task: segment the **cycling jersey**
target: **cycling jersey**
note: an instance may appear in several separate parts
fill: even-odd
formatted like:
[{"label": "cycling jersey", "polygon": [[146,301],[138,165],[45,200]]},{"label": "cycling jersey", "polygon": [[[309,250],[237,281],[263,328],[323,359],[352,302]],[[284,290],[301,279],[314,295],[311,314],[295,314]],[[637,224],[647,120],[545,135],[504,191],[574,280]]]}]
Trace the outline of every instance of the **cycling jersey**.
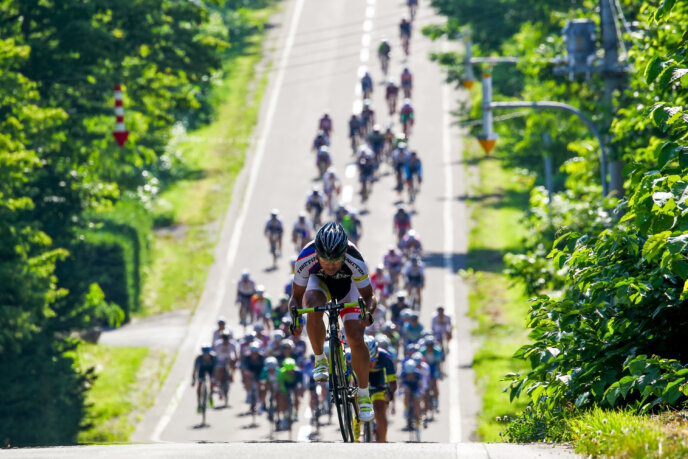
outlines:
[{"label": "cycling jersey", "polygon": [[299,370],[294,370],[290,372],[285,370],[285,369],[281,367],[278,373],[277,380],[279,385],[280,391],[284,393],[294,389],[298,386],[303,383],[303,373]]},{"label": "cycling jersey", "polygon": [[406,278],[410,281],[422,281],[424,278],[424,267],[422,263],[418,263],[414,268],[412,262],[408,261],[405,265],[403,269],[403,273]]},{"label": "cycling jersey", "polygon": [[388,56],[391,51],[391,46],[386,42],[381,42],[378,48],[378,54],[380,55],[384,55]]},{"label": "cycling jersey", "polygon": [[358,230],[360,223],[355,217],[349,214],[345,214],[341,219],[340,223],[349,237],[355,240],[359,239],[358,238]]},{"label": "cycling jersey", "polygon": [[196,357],[194,364],[194,368],[197,373],[198,380],[202,380],[206,375],[212,377],[217,363],[217,359],[214,353],[210,353],[208,358],[204,358],[204,355],[200,355]]},{"label": "cycling jersey", "polygon": [[253,374],[258,378],[263,370],[265,358],[264,356],[259,354],[254,359],[250,354],[242,357],[241,364],[241,369],[248,371]]},{"label": "cycling jersey", "polygon": [[327,117],[322,117],[320,120],[319,125],[319,129],[324,130],[322,131],[329,132],[332,128],[332,123],[331,118]]},{"label": "cycling jersey", "polygon": [[431,326],[433,333],[438,339],[443,335],[445,335],[452,329],[451,316],[444,314],[441,318],[438,313],[435,313],[432,318]]},{"label": "cycling jersey", "polygon": [[267,367],[263,369],[259,377],[259,381],[262,382],[266,382],[273,383],[277,382],[277,380],[278,372],[276,368],[274,372],[270,373]]},{"label": "cycling jersey", "polygon": [[402,256],[396,249],[393,253],[387,252],[383,259],[384,266],[389,270],[400,269],[403,262]]},{"label": "cycling jersey", "polygon": [[352,137],[358,134],[361,126],[360,120],[356,116],[352,116],[349,121],[349,136]]},{"label": "cycling jersey", "polygon": [[337,186],[339,179],[334,172],[326,172],[323,177],[323,182],[324,192],[329,195],[334,191]]},{"label": "cycling jersey", "polygon": [[417,369],[412,372],[406,373],[402,372],[401,379],[401,385],[410,389],[414,393],[418,394],[423,386],[423,376],[422,372],[418,369]]},{"label": "cycling jersey", "polygon": [[409,228],[410,226],[410,216],[406,213],[396,213],[394,216],[394,223],[395,227],[400,228]]},{"label": "cycling jersey", "polygon": [[402,239],[399,244],[399,248],[404,251],[414,252],[418,254],[422,253],[422,245],[421,240],[414,236],[414,239],[410,239],[406,234]]},{"label": "cycling jersey", "polygon": [[390,316],[391,314],[390,320],[396,324],[400,322],[401,317],[400,316],[402,310],[408,308],[408,305],[403,301],[397,301],[389,306]]},{"label": "cycling jersey", "polygon": [[388,99],[391,97],[396,97],[398,94],[399,90],[398,86],[389,84],[386,89],[386,98]]},{"label": "cycling jersey", "polygon": [[361,81],[361,85],[364,92],[367,90],[372,91],[373,87],[372,78],[368,75],[366,75],[362,77]]},{"label": "cycling jersey", "polygon": [[213,349],[215,353],[217,362],[217,366],[222,366],[228,362],[234,357],[236,356],[236,345],[230,341],[226,344],[221,339],[215,342]]},{"label": "cycling jersey", "polygon": [[385,135],[380,132],[373,132],[368,136],[368,140],[373,151],[377,153],[381,150],[384,145],[385,139]]},{"label": "cycling jersey", "polygon": [[[294,283],[309,290],[318,289],[323,291],[329,299],[334,298],[338,300],[343,300],[348,297],[350,292],[355,293],[357,298],[359,293],[351,291],[353,286],[359,289],[369,286],[370,282],[366,264],[361,254],[355,245],[349,241],[347,250],[340,270],[330,277],[320,266],[316,253],[314,241],[310,241],[301,252],[295,264],[295,270]],[[359,308],[345,308],[341,314],[360,312]]]},{"label": "cycling jersey", "polygon": [[269,234],[277,234],[281,235],[283,231],[283,225],[280,219],[270,217],[266,223],[265,228],[265,232]]},{"label": "cycling jersey", "polygon": [[409,322],[403,325],[402,331],[402,335],[405,339],[405,343],[414,343],[418,341],[421,337],[424,329],[423,325],[419,323],[417,326],[414,326]]},{"label": "cycling jersey", "polygon": [[369,370],[369,385],[371,395],[378,392],[384,391],[387,387],[389,383],[397,380],[394,360],[389,353],[382,349],[378,349],[378,357],[375,363],[375,366]]},{"label": "cycling jersey", "polygon": [[312,208],[315,208],[318,215],[322,210],[324,206],[324,199],[322,194],[318,192],[317,194],[310,194],[307,199],[306,207],[309,212]]},{"label": "cycling jersey", "polygon": [[400,32],[402,36],[405,36],[410,37],[411,33],[411,24],[410,22],[406,22],[404,23],[400,23]]},{"label": "cycling jersey", "polygon": [[375,291],[380,291],[382,296],[387,296],[388,292],[388,287],[391,281],[390,276],[385,273],[379,274],[376,272],[370,276],[371,283]]},{"label": "cycling jersey", "polygon": [[293,229],[293,233],[296,234],[300,234],[304,239],[308,239],[310,236],[310,227],[309,223],[305,221],[303,222],[297,221],[294,225]]},{"label": "cycling jersey", "polygon": [[251,299],[251,306],[254,312],[256,317],[261,318],[265,316],[270,313],[272,306],[271,298],[263,294],[262,298],[256,293]]},{"label": "cycling jersey", "polygon": [[237,289],[239,294],[246,297],[250,298],[255,292],[255,283],[252,279],[243,280],[245,279],[240,279],[237,285]]},{"label": "cycling jersey", "polygon": [[409,158],[404,165],[404,169],[407,180],[411,179],[413,175],[417,175],[420,180],[422,180],[422,164],[420,159],[418,158],[415,159]]},{"label": "cycling jersey", "polygon": [[408,87],[412,86],[413,77],[412,73],[408,72],[409,73],[402,73],[401,78],[401,83],[402,87]]}]

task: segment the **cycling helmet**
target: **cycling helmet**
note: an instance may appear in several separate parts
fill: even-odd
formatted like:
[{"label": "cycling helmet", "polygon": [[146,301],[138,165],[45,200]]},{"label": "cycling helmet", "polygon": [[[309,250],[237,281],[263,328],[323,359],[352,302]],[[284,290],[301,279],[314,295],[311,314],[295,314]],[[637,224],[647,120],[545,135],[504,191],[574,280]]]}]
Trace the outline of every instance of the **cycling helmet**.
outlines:
[{"label": "cycling helmet", "polygon": [[365,342],[368,348],[371,361],[376,360],[378,356],[378,343],[374,337],[367,335],[369,336],[365,336]]},{"label": "cycling helmet", "polygon": [[407,233],[408,238],[411,239],[415,239],[417,234],[415,230],[411,229],[409,229]]},{"label": "cycling helmet", "polygon": [[296,361],[292,358],[286,358],[283,362],[282,366],[285,371],[290,371],[294,370],[296,366]]},{"label": "cycling helmet", "polygon": [[363,106],[366,108],[370,108],[372,104],[370,100],[371,99],[365,99],[363,102]]},{"label": "cycling helmet", "polygon": [[205,343],[201,346],[201,350],[203,354],[208,354],[211,352],[212,348],[210,344],[206,343]]},{"label": "cycling helmet", "polygon": [[382,272],[384,270],[384,266],[383,264],[379,264],[376,268],[377,273],[378,272]]},{"label": "cycling helmet", "polygon": [[334,259],[342,257],[346,251],[348,244],[348,239],[345,230],[340,224],[334,222],[330,222],[322,226],[316,235],[315,240],[315,244],[316,252],[321,256],[325,258]]},{"label": "cycling helmet", "polygon": [[288,302],[291,296],[284,294],[280,297],[280,303],[284,302]]},{"label": "cycling helmet", "polygon": [[386,321],[383,325],[382,329],[383,329],[384,332],[390,332],[394,331],[395,325],[392,321]]},{"label": "cycling helmet", "polygon": [[396,83],[394,79],[395,78],[390,78],[388,81],[388,85],[390,86],[394,86]]},{"label": "cycling helmet", "polygon": [[320,191],[320,187],[316,185],[312,187],[312,194],[315,195],[319,193]]},{"label": "cycling helmet", "polygon": [[419,315],[418,311],[412,310],[409,314],[409,318],[412,319],[419,319]]},{"label": "cycling helmet", "polygon": [[293,350],[294,348],[294,342],[290,339],[285,339],[281,341],[280,347],[283,348],[287,348]]},{"label": "cycling helmet", "polygon": [[416,371],[417,366],[416,362],[412,359],[409,359],[403,363],[403,372],[407,374],[412,373]]},{"label": "cycling helmet", "polygon": [[241,277],[243,279],[248,279],[250,276],[250,271],[248,269],[244,269],[242,272]]},{"label": "cycling helmet", "polygon": [[229,340],[231,338],[231,334],[227,331],[226,331],[221,334],[221,339],[224,341]]},{"label": "cycling helmet", "polygon": [[434,338],[430,337],[426,337],[423,341],[423,345],[426,346],[434,346],[435,342]]},{"label": "cycling helmet", "polygon": [[218,325],[225,325],[226,323],[226,318],[223,316],[219,316],[217,322]]},{"label": "cycling helmet", "polygon": [[406,292],[402,290],[399,290],[396,295],[397,299],[405,299],[406,296]]},{"label": "cycling helmet", "polygon": [[273,217],[275,217],[279,214],[279,210],[275,208],[274,207],[271,211],[270,215]]},{"label": "cycling helmet", "polygon": [[247,333],[243,338],[244,342],[251,342],[255,337],[256,336],[252,333]]},{"label": "cycling helmet", "polygon": [[264,329],[264,325],[261,323],[255,323],[253,327],[253,328],[256,333],[262,332]]},{"label": "cycling helmet", "polygon": [[285,338],[286,335],[285,334],[282,330],[277,329],[272,332],[271,337],[273,341],[280,341]]},{"label": "cycling helmet", "polygon": [[292,320],[290,317],[286,316],[282,318],[282,325],[286,326],[290,326],[292,324]]},{"label": "cycling helmet", "polygon": [[265,291],[265,289],[264,285],[260,284],[257,286],[256,287],[256,294],[263,295]]},{"label": "cycling helmet", "polygon": [[375,124],[373,127],[373,131],[376,132],[380,132],[381,128],[382,127],[378,124]]},{"label": "cycling helmet", "polygon": [[413,255],[410,257],[410,261],[413,265],[417,265],[419,263],[419,259],[417,255]]},{"label": "cycling helmet", "polygon": [[306,216],[306,213],[303,211],[301,211],[298,216],[299,220],[305,220]]},{"label": "cycling helmet", "polygon": [[399,141],[398,148],[403,149],[407,148],[407,143],[405,142],[400,142]]},{"label": "cycling helmet", "polygon": [[377,333],[375,339],[377,340],[379,348],[382,349],[387,350],[389,347],[391,343],[390,339],[385,335],[381,333]]},{"label": "cycling helmet", "polygon": [[417,366],[418,365],[422,362],[423,362],[424,358],[423,354],[421,352],[417,351],[418,352],[414,352],[411,356],[411,359],[416,362]]},{"label": "cycling helmet", "polygon": [[438,305],[436,309],[439,312],[444,312],[444,306],[442,305]]},{"label": "cycling helmet", "polygon": [[279,366],[278,361],[275,357],[271,356],[266,358],[264,364],[266,369],[275,369]]},{"label": "cycling helmet", "polygon": [[256,352],[260,352],[261,348],[260,342],[252,341],[249,346],[249,350],[251,353]]},{"label": "cycling helmet", "polygon": [[409,319],[413,311],[409,308],[404,308],[400,313],[400,317],[403,319]]}]

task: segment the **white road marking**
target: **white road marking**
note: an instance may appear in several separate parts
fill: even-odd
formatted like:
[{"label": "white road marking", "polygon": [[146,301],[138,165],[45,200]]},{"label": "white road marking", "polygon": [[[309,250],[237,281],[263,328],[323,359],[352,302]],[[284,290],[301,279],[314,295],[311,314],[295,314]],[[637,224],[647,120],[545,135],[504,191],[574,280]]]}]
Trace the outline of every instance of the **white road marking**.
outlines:
[{"label": "white road marking", "polygon": [[366,32],[370,32],[372,29],[372,21],[369,19],[368,19],[363,22],[363,31]]},{"label": "white road marking", "polygon": [[342,192],[342,196],[341,200],[342,204],[345,204],[350,203],[353,197],[353,187],[350,185],[345,185],[343,188]]},{"label": "white road marking", "polygon": [[359,99],[355,99],[352,106],[352,113],[360,114],[362,110],[362,101]]},{"label": "white road marking", "polygon": [[[204,314],[209,319],[218,315],[224,299],[229,271],[235,260],[241,238],[242,231],[251,197],[256,184],[266,145],[266,140],[270,131],[275,114],[289,56],[294,43],[298,22],[302,12],[305,0],[296,0],[295,8],[290,23],[290,27],[280,61],[274,87],[270,95],[264,126],[256,145],[255,154],[245,192],[241,209],[234,228],[222,270],[216,296],[216,301],[211,310]],[[151,438],[152,442],[161,442],[160,436],[170,421],[183,395],[186,386],[185,380],[180,383],[173,398],[158,422]],[[191,342],[193,338],[189,334],[179,351],[200,347],[205,335],[200,334],[197,338],[194,346]],[[210,323],[207,319],[204,323]]]},{"label": "white road marking", "polygon": [[375,9],[374,6],[370,5],[366,7],[365,16],[366,18],[370,18],[374,17],[375,13]]},{"label": "white road marking", "polygon": [[357,168],[355,164],[351,163],[348,163],[345,169],[345,177],[348,178],[353,178],[356,174]]},{"label": "white road marking", "polygon": [[370,34],[368,33],[364,33],[361,40],[362,46],[367,47],[369,47],[370,46],[371,38]]},{"label": "white road marking", "polygon": [[357,72],[357,75],[359,79],[363,77],[368,69],[368,67],[364,65],[360,65]]},{"label": "white road marking", "polygon": [[365,48],[362,48],[360,52],[360,58],[361,62],[368,62],[369,58],[369,49]]},{"label": "white road marking", "polygon": [[[443,139],[443,157],[445,177],[445,200],[443,206],[444,240],[444,259],[445,273],[444,277],[445,291],[445,305],[453,312],[454,320],[459,320],[456,311],[454,286],[455,274],[455,268],[453,262],[453,242],[454,230],[452,210],[453,196],[453,181],[451,163],[451,141],[450,135],[451,123],[449,102],[450,96],[448,83],[444,82],[442,86]],[[450,442],[457,443],[462,441],[462,421],[459,396],[459,382],[458,361],[449,362],[450,400]],[[450,354],[455,359],[459,356],[458,340],[455,336],[449,344]],[[442,49],[445,53],[448,48],[446,38],[442,43]]]},{"label": "white road marking", "polygon": [[299,428],[297,436],[297,441],[302,442],[309,442],[310,440],[309,436],[310,436],[312,430],[310,425],[303,425]]}]

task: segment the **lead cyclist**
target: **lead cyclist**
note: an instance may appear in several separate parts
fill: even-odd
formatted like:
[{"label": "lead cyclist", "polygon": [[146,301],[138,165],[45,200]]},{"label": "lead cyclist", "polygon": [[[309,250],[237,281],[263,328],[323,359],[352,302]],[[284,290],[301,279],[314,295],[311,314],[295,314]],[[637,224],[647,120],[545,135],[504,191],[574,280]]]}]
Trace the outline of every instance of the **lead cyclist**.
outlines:
[{"label": "lead cyclist", "polygon": [[[357,399],[361,422],[371,422],[374,416],[373,407],[368,386],[370,362],[369,350],[364,340],[365,327],[372,325],[372,315],[375,311],[377,304],[368,274],[366,263],[355,245],[348,241],[346,233],[340,223],[328,222],[318,232],[314,240],[304,247],[296,262],[290,305],[292,311],[306,307],[310,308],[325,305],[333,298],[343,302],[354,302],[361,296],[369,313],[363,321],[360,317],[360,307],[345,308],[340,313],[346,338],[351,350],[351,362],[358,379]],[[327,357],[324,350],[326,335],[326,328],[323,319],[323,312],[307,313],[306,325],[309,339],[315,356],[314,380],[326,383],[329,379]],[[299,323],[295,323],[291,331],[297,336],[303,332]]]}]

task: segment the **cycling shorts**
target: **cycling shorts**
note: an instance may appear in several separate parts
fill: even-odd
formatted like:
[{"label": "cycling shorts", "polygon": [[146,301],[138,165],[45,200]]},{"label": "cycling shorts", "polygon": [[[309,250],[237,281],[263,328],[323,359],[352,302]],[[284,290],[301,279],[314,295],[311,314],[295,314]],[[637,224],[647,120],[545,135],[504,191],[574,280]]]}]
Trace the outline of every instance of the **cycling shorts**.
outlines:
[{"label": "cycling shorts", "polygon": [[404,123],[413,119],[413,114],[411,113],[407,114],[401,114],[401,122]]},{"label": "cycling shorts", "polygon": [[402,382],[402,386],[408,388],[412,393],[416,394],[420,394],[420,385],[419,381],[411,381],[403,380]]},{"label": "cycling shorts", "polygon": [[439,366],[437,362],[435,362],[429,364],[430,370],[430,379],[439,379],[441,375],[439,370]]},{"label": "cycling shorts", "polygon": [[[322,292],[326,296],[328,303],[331,299],[331,295],[327,286],[323,281],[315,276],[309,276],[306,292],[314,290]],[[340,312],[340,316],[343,321],[358,319],[360,319],[361,310],[359,306],[346,308]],[[339,302],[357,302],[360,295],[352,277],[350,289],[345,298],[337,298]]]},{"label": "cycling shorts", "polygon": [[386,401],[385,396],[386,388],[384,387],[371,387],[370,392],[371,399],[373,402],[377,400]]},{"label": "cycling shorts", "polygon": [[284,381],[283,385],[284,384],[286,391],[281,389],[283,388],[280,385],[280,392],[283,393],[294,391],[299,385],[299,381],[297,380],[293,380],[295,381]]},{"label": "cycling shorts", "polygon": [[414,287],[421,287],[423,284],[423,277],[421,276],[407,276],[407,281],[409,286]]},{"label": "cycling shorts", "polygon": [[198,377],[199,381],[201,381],[207,376],[211,377],[212,378],[214,374],[214,368],[209,366],[200,366],[198,370]]}]

